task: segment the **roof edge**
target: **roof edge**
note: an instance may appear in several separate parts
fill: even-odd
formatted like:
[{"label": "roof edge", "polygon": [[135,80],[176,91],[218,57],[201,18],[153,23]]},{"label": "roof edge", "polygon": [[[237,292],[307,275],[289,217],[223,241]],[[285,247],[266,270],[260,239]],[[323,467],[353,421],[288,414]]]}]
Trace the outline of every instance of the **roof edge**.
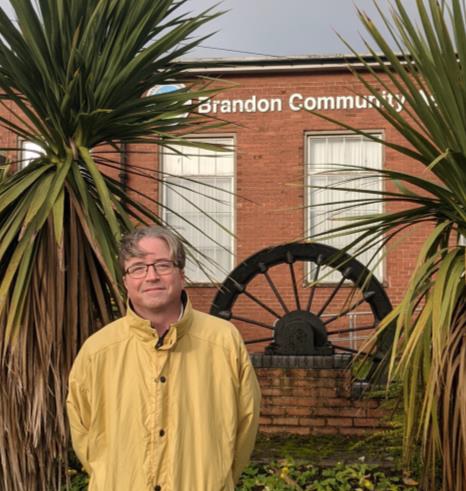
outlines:
[{"label": "roof edge", "polygon": [[210,58],[190,60],[180,60],[181,64],[186,64],[188,72],[193,73],[242,73],[292,71],[346,70],[349,68],[363,68],[364,64],[361,60],[370,65],[380,65],[380,60],[387,61],[385,56],[381,55],[376,56],[368,54],[363,54],[359,56],[352,54],[343,55],[322,55],[270,57],[219,58]]}]

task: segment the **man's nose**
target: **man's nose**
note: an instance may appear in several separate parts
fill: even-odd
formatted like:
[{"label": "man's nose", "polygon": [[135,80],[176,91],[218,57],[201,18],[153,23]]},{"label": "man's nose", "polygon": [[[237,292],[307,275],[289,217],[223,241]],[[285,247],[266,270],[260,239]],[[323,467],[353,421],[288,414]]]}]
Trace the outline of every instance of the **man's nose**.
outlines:
[{"label": "man's nose", "polygon": [[156,269],[155,263],[148,266],[146,277],[146,280],[160,279],[160,276]]}]

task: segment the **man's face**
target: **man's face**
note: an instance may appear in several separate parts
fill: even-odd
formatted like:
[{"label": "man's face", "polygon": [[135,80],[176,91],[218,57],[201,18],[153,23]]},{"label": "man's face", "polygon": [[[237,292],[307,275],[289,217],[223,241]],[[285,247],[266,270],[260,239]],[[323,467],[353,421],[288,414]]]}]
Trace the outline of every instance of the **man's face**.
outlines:
[{"label": "man's face", "polygon": [[[172,273],[164,275],[160,275],[154,271],[154,267],[149,267],[146,276],[142,278],[132,278],[128,275],[124,275],[124,282],[129,298],[134,309],[138,314],[145,318],[150,314],[160,313],[179,310],[181,293],[184,287],[184,273],[180,269],[175,267]],[[125,263],[125,271],[129,267],[138,264],[148,264],[163,260],[173,260],[167,244],[163,239],[150,237],[145,237],[140,240],[138,244],[138,248],[145,256],[129,258]]]}]

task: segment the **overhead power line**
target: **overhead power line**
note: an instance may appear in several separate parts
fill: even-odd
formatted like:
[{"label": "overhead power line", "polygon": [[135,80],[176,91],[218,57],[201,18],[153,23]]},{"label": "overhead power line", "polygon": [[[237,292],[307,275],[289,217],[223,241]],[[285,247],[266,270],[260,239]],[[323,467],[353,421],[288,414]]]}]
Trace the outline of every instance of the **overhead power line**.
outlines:
[{"label": "overhead power line", "polygon": [[275,55],[257,52],[248,51],[231,49],[202,45],[198,45],[197,47],[199,48],[208,49],[227,52],[244,54],[262,56],[270,57],[281,58],[284,56],[282,55]]}]

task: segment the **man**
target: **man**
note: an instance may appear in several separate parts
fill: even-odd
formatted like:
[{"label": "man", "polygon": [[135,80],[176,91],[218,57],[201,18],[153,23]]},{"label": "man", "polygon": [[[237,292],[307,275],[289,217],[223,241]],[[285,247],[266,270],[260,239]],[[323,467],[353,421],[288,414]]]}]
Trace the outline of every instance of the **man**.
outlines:
[{"label": "man", "polygon": [[232,324],[193,309],[184,287],[185,252],[179,238],[161,226],[139,228],[122,240],[120,256],[128,298],[128,308],[126,316],[102,328],[85,342],[75,361],[70,375],[67,405],[74,449],[90,477],[89,491],[231,491],[248,461],[254,445],[257,428],[260,396],[256,377],[240,335]]}]

